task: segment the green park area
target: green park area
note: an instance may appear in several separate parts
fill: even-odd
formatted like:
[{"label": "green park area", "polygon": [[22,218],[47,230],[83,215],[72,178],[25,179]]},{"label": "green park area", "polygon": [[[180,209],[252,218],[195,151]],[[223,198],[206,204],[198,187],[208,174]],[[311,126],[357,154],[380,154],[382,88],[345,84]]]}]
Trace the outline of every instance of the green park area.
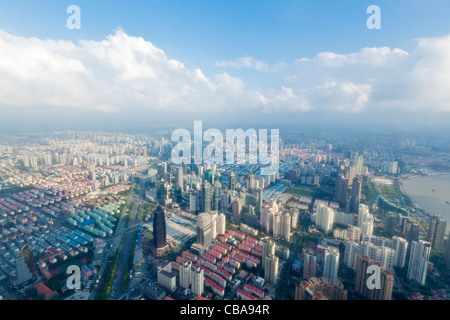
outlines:
[{"label": "green park area", "polygon": [[295,187],[293,187],[291,188],[286,189],[285,193],[301,196],[304,196],[313,197],[316,191],[303,188]]}]

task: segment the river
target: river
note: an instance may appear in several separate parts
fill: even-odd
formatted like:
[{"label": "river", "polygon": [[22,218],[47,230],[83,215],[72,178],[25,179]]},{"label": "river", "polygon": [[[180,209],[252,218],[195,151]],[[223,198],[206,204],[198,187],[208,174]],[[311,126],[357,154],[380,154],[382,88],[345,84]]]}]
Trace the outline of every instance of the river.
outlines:
[{"label": "river", "polygon": [[413,202],[420,208],[432,215],[441,215],[447,222],[447,231],[450,231],[450,205],[446,203],[450,201],[450,173],[448,174],[436,175],[410,178],[404,180],[404,187],[405,191]]}]

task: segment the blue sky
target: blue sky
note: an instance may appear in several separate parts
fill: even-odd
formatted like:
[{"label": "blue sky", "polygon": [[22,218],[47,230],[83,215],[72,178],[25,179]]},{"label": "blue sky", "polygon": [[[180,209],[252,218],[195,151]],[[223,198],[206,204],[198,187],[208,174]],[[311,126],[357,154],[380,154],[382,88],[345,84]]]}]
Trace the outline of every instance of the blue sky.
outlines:
[{"label": "blue sky", "polygon": [[[365,47],[400,49],[410,54],[417,50],[417,39],[443,37],[450,34],[450,0],[316,0],[312,1],[290,0],[214,0],[102,1],[19,1],[1,1],[0,6],[0,29],[10,35],[23,38],[36,37],[43,40],[68,40],[79,46],[79,40],[89,40],[100,42],[120,29],[129,37],[140,37],[162,50],[168,58],[181,62],[188,69],[200,69],[205,76],[212,79],[217,75],[225,72],[232,77],[242,81],[246,88],[255,88],[268,91],[283,91],[282,87],[297,90],[297,97],[311,89],[305,85],[306,79],[291,81],[299,74],[292,74],[297,60],[303,58],[311,59],[324,52],[346,55],[359,52]],[[327,70],[321,70],[321,76],[313,81],[315,87],[338,80],[354,83],[361,75],[355,73],[351,76],[346,75],[351,68],[336,75],[330,75]],[[66,7],[76,3],[81,9],[82,30],[67,30],[66,25]],[[366,28],[367,7],[373,4],[380,6],[382,16],[382,30],[370,30]],[[231,63],[243,57],[251,58],[251,67],[230,67]],[[370,85],[375,75],[371,73],[364,79],[359,79],[357,90],[364,90],[364,85]],[[314,64],[308,67],[312,75],[317,70]],[[274,72],[278,64],[283,64],[283,70]],[[424,59],[421,55],[415,61],[417,66]],[[255,67],[255,62],[262,64],[262,70]],[[380,84],[386,83],[385,79],[379,79]],[[413,62],[404,62],[413,68]],[[307,97],[310,103],[315,99]],[[380,86],[370,96],[379,91]],[[84,65],[90,64],[83,60]]]}]

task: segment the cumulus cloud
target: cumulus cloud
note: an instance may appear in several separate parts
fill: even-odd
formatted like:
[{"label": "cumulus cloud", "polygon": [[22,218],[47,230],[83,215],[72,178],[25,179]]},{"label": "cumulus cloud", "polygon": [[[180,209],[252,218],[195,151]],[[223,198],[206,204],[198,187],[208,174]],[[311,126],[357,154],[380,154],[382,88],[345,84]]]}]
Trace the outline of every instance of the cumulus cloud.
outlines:
[{"label": "cumulus cloud", "polygon": [[273,72],[282,82],[279,87],[271,89],[256,88],[242,79],[225,72],[207,77],[201,69],[186,67],[182,62],[169,58],[164,51],[143,38],[131,36],[119,29],[101,41],[82,41],[78,42],[19,37],[0,30],[0,110],[45,107],[52,110],[89,109],[107,113],[136,111],[143,112],[158,111],[204,113],[214,114],[218,112],[228,113],[246,111],[260,113],[327,111],[353,113],[363,113],[375,109],[421,110],[450,111],[450,36],[437,38],[418,39],[416,48],[410,52],[395,48],[364,48],[357,52],[344,54],[329,52],[318,53],[314,58],[300,58],[291,64],[281,63],[271,66],[264,62],[250,57],[239,58],[234,61],[217,62],[216,66],[237,69],[248,68],[263,72]]}]

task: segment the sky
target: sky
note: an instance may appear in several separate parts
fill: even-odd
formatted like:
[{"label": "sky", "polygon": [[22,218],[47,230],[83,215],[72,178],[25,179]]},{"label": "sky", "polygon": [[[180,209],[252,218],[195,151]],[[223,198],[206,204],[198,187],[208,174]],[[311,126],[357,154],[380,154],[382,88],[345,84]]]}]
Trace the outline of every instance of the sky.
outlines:
[{"label": "sky", "polygon": [[[238,0],[207,0],[85,1],[17,1],[0,1],[0,124],[4,128],[33,128],[41,126],[80,128],[103,127],[144,127],[151,124],[176,124],[202,120],[213,124],[281,127],[301,125],[317,126],[341,124],[347,126],[447,126],[450,115],[450,2],[446,0]],[[367,26],[369,5],[377,5],[381,11],[381,30],[371,30]],[[81,10],[79,30],[70,30],[65,23],[71,14],[66,11],[70,5],[77,5]]]}]

